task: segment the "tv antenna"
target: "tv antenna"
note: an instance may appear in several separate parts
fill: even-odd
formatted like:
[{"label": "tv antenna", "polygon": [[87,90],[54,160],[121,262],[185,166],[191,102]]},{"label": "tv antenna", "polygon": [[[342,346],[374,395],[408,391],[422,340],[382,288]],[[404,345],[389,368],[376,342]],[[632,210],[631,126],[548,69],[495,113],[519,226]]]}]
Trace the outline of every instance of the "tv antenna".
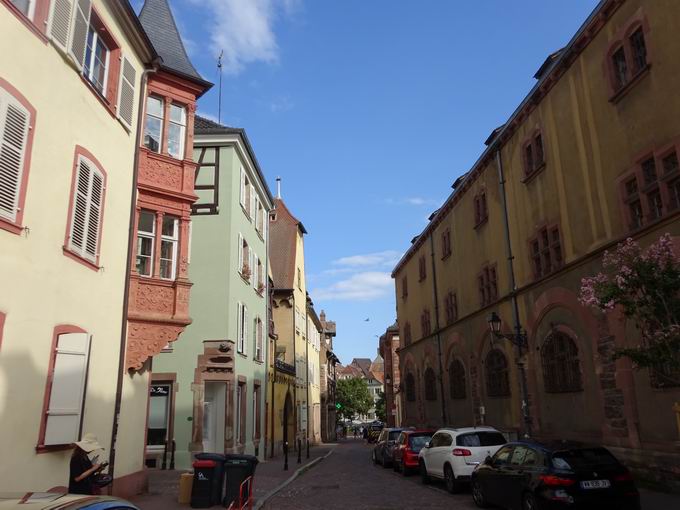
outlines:
[{"label": "tv antenna", "polygon": [[219,72],[219,83],[218,112],[218,123],[222,124],[221,123],[221,115],[222,93],[222,63],[223,51],[222,49],[218,58],[217,65]]}]

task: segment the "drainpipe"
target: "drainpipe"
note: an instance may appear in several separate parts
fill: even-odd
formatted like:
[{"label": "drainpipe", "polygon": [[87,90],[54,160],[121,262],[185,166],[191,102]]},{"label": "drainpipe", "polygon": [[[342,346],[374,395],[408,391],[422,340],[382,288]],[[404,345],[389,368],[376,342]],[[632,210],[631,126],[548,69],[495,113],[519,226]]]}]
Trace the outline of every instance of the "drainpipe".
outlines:
[{"label": "drainpipe", "polygon": [[442,426],[446,426],[447,422],[443,376],[443,369],[440,331],[439,316],[439,307],[436,272],[435,255],[434,237],[433,232],[430,235],[432,271],[433,287],[435,311],[435,327],[438,353],[439,375],[439,381],[441,400],[441,410]]},{"label": "drainpipe", "polygon": [[[122,399],[123,378],[125,373],[125,358],[127,338],[127,329],[130,281],[134,240],[137,194],[137,187],[139,168],[139,157],[141,136],[143,131],[143,122],[144,102],[148,75],[157,71],[159,64],[158,58],[151,63],[152,67],[144,70],[141,76],[137,125],[137,136],[134,154],[132,187],[130,203],[130,213],[128,239],[127,258],[124,279],[124,285],[123,308],[121,322],[121,331],[114,411],[112,426],[108,472],[113,479],[115,475],[116,443]],[[112,484],[109,490],[113,490]]]},{"label": "drainpipe", "polygon": [[[514,272],[514,257],[512,251],[507,203],[505,187],[505,181],[502,160],[500,148],[496,150],[496,158],[501,199],[502,203],[504,219],[505,240],[508,264],[508,268],[510,283],[510,294],[513,313],[513,321],[515,332],[515,338],[519,340],[522,336],[522,330],[520,322],[517,294],[517,290]],[[517,340],[516,345],[517,365],[520,377],[521,405],[521,409],[524,425],[525,437],[531,437],[532,431],[532,427],[529,407],[528,402],[528,393],[526,372],[524,362],[522,361],[523,351],[521,342]]]},{"label": "drainpipe", "polygon": [[[298,413],[297,390],[297,368],[296,345],[297,339],[296,341],[295,323],[297,319],[294,294],[294,290],[292,290],[291,295],[293,304],[292,308],[293,318],[293,357],[295,372],[295,377],[293,389],[294,389],[294,413],[296,436],[295,438],[292,438],[296,447],[297,447],[297,440],[299,436],[298,421]],[[289,442],[291,439],[289,437]],[[287,427],[287,423],[285,426]]]},{"label": "drainpipe", "polygon": [[305,311],[305,329],[306,335],[305,342],[305,346],[306,364],[305,362],[306,370],[306,397],[307,401],[306,410],[307,417],[306,434],[306,440],[309,441],[310,435],[310,401],[309,394],[310,396],[309,379],[309,331],[308,324],[309,320],[308,313],[308,305],[306,302]]}]

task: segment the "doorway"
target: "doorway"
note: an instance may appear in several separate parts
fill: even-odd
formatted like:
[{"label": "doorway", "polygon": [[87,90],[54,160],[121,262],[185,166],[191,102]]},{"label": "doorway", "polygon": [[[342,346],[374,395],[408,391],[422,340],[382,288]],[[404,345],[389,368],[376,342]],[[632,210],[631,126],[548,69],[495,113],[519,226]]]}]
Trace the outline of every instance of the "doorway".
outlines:
[{"label": "doorway", "polygon": [[294,439],[295,435],[295,422],[293,414],[293,408],[292,399],[289,391],[286,396],[283,415],[283,440],[284,444],[289,443]]},{"label": "doorway", "polygon": [[224,453],[225,427],[226,383],[222,382],[205,382],[204,400],[203,407],[203,451],[213,453]]}]

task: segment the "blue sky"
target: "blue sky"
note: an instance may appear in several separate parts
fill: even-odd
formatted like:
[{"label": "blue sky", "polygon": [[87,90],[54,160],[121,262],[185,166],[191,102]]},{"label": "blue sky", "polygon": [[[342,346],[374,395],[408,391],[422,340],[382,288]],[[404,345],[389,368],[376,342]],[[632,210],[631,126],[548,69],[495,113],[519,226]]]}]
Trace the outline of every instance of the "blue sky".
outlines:
[{"label": "blue sky", "polygon": [[[206,79],[217,82],[216,56],[224,50],[222,123],[246,129],[273,192],[277,174],[282,177],[282,198],[308,229],[305,246],[308,287],[318,310],[325,309],[329,319],[337,321],[335,350],[344,364],[354,357],[375,357],[377,338],[396,318],[393,281],[388,277],[397,259],[426,224],[428,215],[447,197],[452,182],[476,160],[490,131],[505,121],[533,85],[533,75],[548,54],[566,44],[596,4],[597,0],[425,0],[170,0],[193,63]],[[217,118],[218,86],[199,101],[199,113]]]}]

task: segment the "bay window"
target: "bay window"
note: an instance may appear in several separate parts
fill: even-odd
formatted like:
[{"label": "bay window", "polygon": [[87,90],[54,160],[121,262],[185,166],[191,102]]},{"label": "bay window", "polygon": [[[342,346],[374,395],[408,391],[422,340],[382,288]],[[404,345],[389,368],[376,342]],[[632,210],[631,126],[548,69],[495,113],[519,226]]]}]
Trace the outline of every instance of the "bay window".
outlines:
[{"label": "bay window", "polygon": [[[185,106],[173,103],[167,104],[165,100],[157,96],[149,95],[147,99],[144,138],[144,146],[155,153],[164,153],[176,159],[184,159],[187,121],[187,111]],[[167,147],[164,147],[164,137],[166,138]]]},{"label": "bay window", "polygon": [[153,261],[155,234],[155,214],[147,211],[142,211],[139,216],[138,225],[137,260],[136,264],[137,272],[142,276],[152,277],[153,265]]},{"label": "bay window", "polygon": [[105,95],[105,90],[108,78],[110,51],[97,31],[91,25],[88,32],[85,59],[83,69],[83,75],[93,86],[100,94]]},{"label": "bay window", "polygon": [[171,104],[170,109],[168,129],[168,154],[173,157],[179,159],[183,159],[184,155],[184,145],[186,126],[186,109],[180,105]]},{"label": "bay window", "polygon": [[163,110],[163,100],[154,96],[147,97],[146,114],[146,118],[144,136],[144,146],[154,152],[161,153],[162,142]]},{"label": "bay window", "polygon": [[163,220],[161,238],[160,269],[160,276],[162,279],[175,280],[178,242],[179,238],[178,231],[178,227],[179,223],[178,218],[170,216],[164,216]]}]

